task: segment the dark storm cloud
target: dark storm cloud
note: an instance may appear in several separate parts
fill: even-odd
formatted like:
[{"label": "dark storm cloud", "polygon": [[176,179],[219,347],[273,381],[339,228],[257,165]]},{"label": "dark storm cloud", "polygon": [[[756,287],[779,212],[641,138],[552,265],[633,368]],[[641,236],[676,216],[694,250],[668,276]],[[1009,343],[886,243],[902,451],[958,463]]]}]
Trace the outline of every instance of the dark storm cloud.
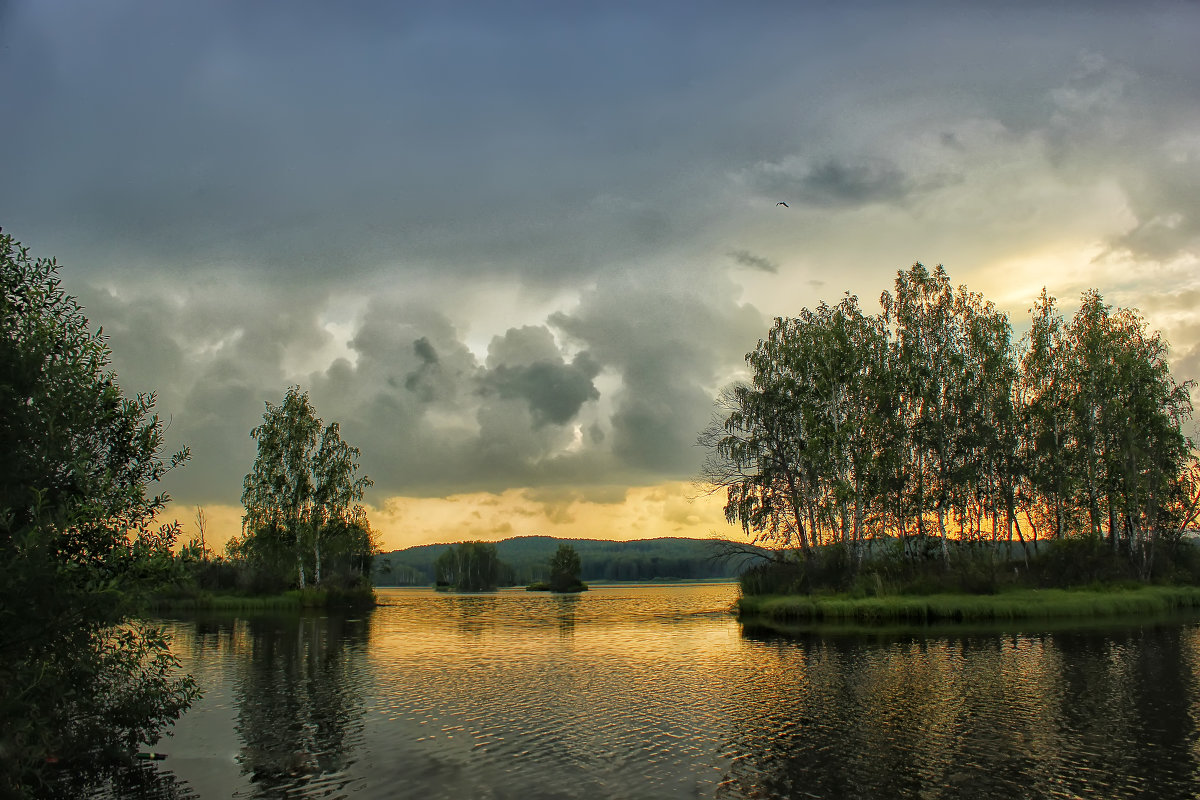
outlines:
[{"label": "dark storm cloud", "polygon": [[[384,404],[382,420],[388,425],[399,414],[401,425],[430,406],[449,414],[462,414],[472,407],[470,386],[480,371],[476,358],[460,339],[460,333],[444,315],[432,309],[404,303],[395,306],[391,301],[376,299],[369,304],[350,347],[357,353],[353,381],[346,385],[328,387],[341,406],[372,395]],[[370,413],[358,415],[370,419]]]},{"label": "dark storm cloud", "polygon": [[858,205],[874,202],[893,202],[901,199],[913,189],[913,181],[893,165],[881,160],[850,163],[830,159],[811,168],[799,181],[798,188],[802,202],[820,205],[840,204],[845,205]]},{"label": "dark storm cloud", "polygon": [[569,363],[564,357],[551,331],[546,326],[524,326],[510,329],[503,335],[494,337],[488,347],[487,372],[481,379],[481,391],[484,396],[493,394],[505,399],[519,398],[527,403],[535,428],[547,424],[563,425],[574,419],[585,402],[598,399],[600,395],[593,382],[601,370],[587,351],[578,353]]},{"label": "dark storm cloud", "polygon": [[[188,445],[193,457],[186,467],[169,478],[167,486],[176,496],[183,490],[195,502],[237,502],[242,479],[253,457],[254,447],[248,431],[261,421],[264,400],[279,402],[288,383],[283,364],[289,350],[320,347],[330,336],[316,324],[320,297],[306,292],[283,292],[269,305],[255,292],[174,291],[150,286],[124,295],[86,288],[79,293],[89,320],[108,336],[119,383],[127,393],[155,391],[158,396],[157,411],[167,423],[166,446],[170,451]],[[70,280],[75,272],[64,266],[64,275]]]},{"label": "dark storm cloud", "polygon": [[[1047,206],[1103,193],[1123,222],[1101,234],[1112,251],[1165,261],[1197,253],[1200,86],[1195,3],[1044,8],[1032,2],[978,10],[959,4],[596,4],[462,4],[417,10],[412,4],[48,3],[0,3],[0,113],[7,122],[0,151],[0,226],[67,265],[64,279],[110,336],[122,387],[159,390],[170,446],[191,444],[194,461],[172,481],[180,498],[235,503],[254,448],[247,433],[294,382],[309,389],[322,417],[340,420],[381,497],[518,487],[615,486],[689,477],[700,458],[693,444],[717,393],[767,326],[727,273],[767,285],[773,313],[793,313],[817,293],[879,270],[879,252],[990,237],[1009,247],[1037,225]],[[498,308],[485,297],[491,286],[512,306]],[[1037,230],[1033,250],[1057,236]]]},{"label": "dark storm cloud", "polygon": [[862,206],[877,203],[899,203],[916,193],[935,189],[954,178],[944,175],[931,176],[919,179],[908,174],[894,163],[883,157],[840,158],[828,157],[810,165],[770,163],[759,166],[751,176],[752,186],[764,197],[785,199],[789,204],[833,208]]},{"label": "dark storm cloud", "polygon": [[777,274],[779,270],[777,264],[765,257],[754,254],[747,250],[737,250],[732,252],[728,255],[738,264],[751,269],[773,274]]},{"label": "dark storm cloud", "polygon": [[438,362],[438,357],[436,351],[430,343],[427,338],[423,337],[413,342],[414,351],[426,366],[435,366]]},{"label": "dark storm cloud", "polygon": [[428,403],[439,398],[436,390],[437,380],[440,373],[439,360],[435,349],[426,337],[422,337],[413,342],[413,351],[420,360],[420,366],[414,371],[407,374],[404,379],[403,384],[404,388],[419,395],[422,401]]},{"label": "dark storm cloud", "polygon": [[[767,72],[774,48],[748,59],[714,47],[716,31],[680,23],[667,10],[629,15],[616,7],[558,14],[542,7],[507,16],[468,6],[455,13],[405,13],[372,4],[356,10],[314,4],[282,16],[261,7],[209,4],[172,8],[137,2],[119,7],[18,4],[0,40],[0,72],[24,76],[0,91],[5,117],[23,122],[7,135],[0,162],[8,191],[0,201],[0,216],[30,239],[48,241],[64,257],[82,254],[98,238],[109,244],[90,260],[132,268],[177,271],[225,263],[312,280],[402,265],[409,270],[448,268],[460,273],[505,270],[547,280],[593,268],[599,258],[641,255],[663,244],[673,229],[667,199],[716,149],[710,133],[734,127],[695,85],[711,75],[727,93]],[[676,34],[668,54],[660,37],[668,27]],[[744,137],[752,155],[757,137]]]},{"label": "dark storm cloud", "polygon": [[592,381],[599,372],[599,367],[584,353],[579,355],[569,364],[542,361],[523,366],[500,365],[490,372],[484,381],[484,391],[496,391],[502,398],[520,397],[527,401],[536,426],[548,423],[563,425],[574,418],[585,401],[598,399],[600,395]]},{"label": "dark storm cloud", "polygon": [[[158,388],[160,413],[169,419],[168,447],[191,446],[193,461],[167,484],[171,491],[185,486],[191,502],[235,502],[255,451],[248,431],[260,421],[265,402],[278,403],[292,382],[308,390],[321,418],[341,421],[346,440],[362,449],[363,470],[377,482],[372,491],[377,500],[396,493],[423,495],[524,486],[607,485],[688,477],[696,470],[695,433],[711,412],[711,396],[765,327],[761,313],[728,300],[728,290],[714,294],[649,285],[633,275],[610,279],[584,295],[575,309],[554,315],[553,324],[573,346],[567,351],[547,326],[523,326],[494,337],[481,364],[445,316],[420,304],[378,296],[363,309],[346,356],[301,379],[283,367],[305,340],[314,348],[327,344],[319,297],[292,295],[268,305],[243,292],[247,308],[233,309],[225,296],[197,289],[173,299],[171,290],[146,290],[128,297],[93,290],[89,311],[95,321],[116,320],[110,331],[116,367],[127,389]],[[604,396],[596,379],[604,372],[617,393]],[[227,314],[242,323],[213,328]]]}]

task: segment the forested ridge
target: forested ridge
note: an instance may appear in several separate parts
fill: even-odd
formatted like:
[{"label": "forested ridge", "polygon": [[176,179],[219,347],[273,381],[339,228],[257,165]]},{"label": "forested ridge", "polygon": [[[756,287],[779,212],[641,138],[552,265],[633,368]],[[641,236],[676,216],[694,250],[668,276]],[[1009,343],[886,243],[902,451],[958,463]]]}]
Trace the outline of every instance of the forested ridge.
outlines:
[{"label": "forested ridge", "polygon": [[[721,556],[719,541],[669,537],[629,541],[617,541],[586,539],[562,539],[545,536],[522,536],[495,542],[500,561],[510,571],[501,575],[501,585],[521,585],[549,579],[550,559],[560,544],[570,544],[581,559],[581,578],[585,581],[611,580],[615,581],[667,579],[726,579],[736,577],[743,567],[742,559]],[[374,578],[376,585],[432,585],[435,580],[435,562],[452,544],[442,543],[417,546],[381,554],[375,561]]]}]

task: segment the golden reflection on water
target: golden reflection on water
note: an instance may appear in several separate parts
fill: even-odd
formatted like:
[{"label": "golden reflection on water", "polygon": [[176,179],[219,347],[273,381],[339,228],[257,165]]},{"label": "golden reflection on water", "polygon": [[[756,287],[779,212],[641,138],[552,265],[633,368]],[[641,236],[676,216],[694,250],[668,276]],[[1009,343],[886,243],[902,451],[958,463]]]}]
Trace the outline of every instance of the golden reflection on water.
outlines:
[{"label": "golden reflection on water", "polygon": [[776,679],[738,727],[739,747],[748,757],[737,762],[722,790],[732,796],[792,796],[801,791],[818,796],[940,796],[1039,797],[1092,795],[1110,797],[1193,797],[1200,786],[1196,752],[1196,628],[1176,625],[1086,634],[1069,633],[912,638],[867,647],[817,636],[771,641],[761,649],[780,665],[805,664],[808,678],[803,683]]},{"label": "golden reflection on water", "polygon": [[177,651],[210,691],[179,725],[179,737],[164,744],[165,766],[202,796],[276,797],[849,797],[1194,797],[1197,789],[1200,646],[1195,622],[1134,625],[1107,631],[777,636],[746,631],[726,612],[737,589],[728,586],[603,587],[578,597],[516,592],[470,595],[399,589],[380,593],[385,606],[363,616],[198,617],[173,624]]}]

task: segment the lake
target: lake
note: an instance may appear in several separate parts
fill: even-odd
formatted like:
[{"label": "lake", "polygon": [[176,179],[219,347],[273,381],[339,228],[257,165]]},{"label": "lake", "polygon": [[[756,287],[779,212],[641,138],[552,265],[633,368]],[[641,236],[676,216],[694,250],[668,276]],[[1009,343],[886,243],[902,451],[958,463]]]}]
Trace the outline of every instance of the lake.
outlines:
[{"label": "lake", "polygon": [[728,611],[738,592],[733,584],[603,587],[574,597],[512,591],[463,596],[420,589],[380,589],[381,608],[359,615],[196,615],[164,622],[182,659],[207,692],[155,749],[168,757],[145,765],[120,796],[221,798],[789,798],[1196,798],[1200,793],[1200,628],[1195,620],[1130,623],[1089,630],[893,633],[809,632],[788,637],[745,630]]}]

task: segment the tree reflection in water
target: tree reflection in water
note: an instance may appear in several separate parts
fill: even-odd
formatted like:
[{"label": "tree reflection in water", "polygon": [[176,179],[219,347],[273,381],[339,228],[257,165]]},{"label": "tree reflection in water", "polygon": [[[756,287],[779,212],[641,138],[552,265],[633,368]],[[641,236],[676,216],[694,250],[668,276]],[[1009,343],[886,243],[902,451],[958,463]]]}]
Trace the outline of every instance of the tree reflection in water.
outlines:
[{"label": "tree reflection in water", "polygon": [[242,672],[234,687],[238,709],[236,730],[243,743],[239,759],[243,772],[266,790],[286,785],[292,788],[314,776],[342,771],[351,763],[350,754],[361,737],[363,709],[362,671],[356,663],[362,659],[368,639],[368,624],[363,620],[308,615],[251,619],[248,623],[253,652],[241,662]]},{"label": "tree reflection in water", "polygon": [[465,593],[445,596],[449,602],[448,609],[455,620],[460,631],[474,638],[480,637],[485,629],[495,624],[497,600],[492,593],[473,594]]},{"label": "tree reflection in water", "polygon": [[1009,637],[994,635],[864,642],[862,638],[807,636],[791,638],[748,632],[765,674],[755,684],[757,693],[740,697],[741,718],[727,753],[732,761],[718,797],[907,797],[1038,798],[1054,796],[1190,797],[1197,772],[1195,710],[1196,630],[1166,626],[1099,635],[1078,633]]},{"label": "tree reflection in water", "polygon": [[576,613],[580,598],[578,594],[556,595],[557,604],[556,613],[560,637],[565,639],[573,637],[576,621]]}]

